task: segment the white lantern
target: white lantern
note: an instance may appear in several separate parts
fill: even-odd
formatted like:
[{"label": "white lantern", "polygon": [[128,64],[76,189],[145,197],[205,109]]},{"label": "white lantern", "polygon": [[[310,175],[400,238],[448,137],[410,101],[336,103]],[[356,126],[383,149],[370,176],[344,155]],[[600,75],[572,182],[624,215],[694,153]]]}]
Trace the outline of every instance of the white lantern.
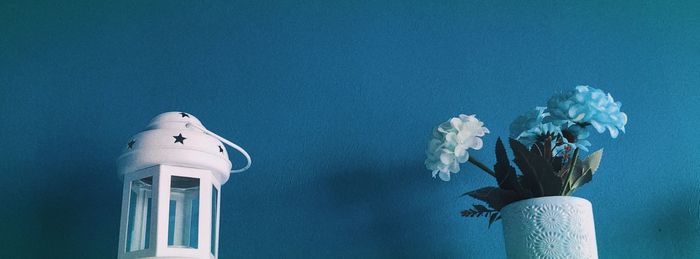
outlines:
[{"label": "white lantern", "polygon": [[[186,112],[168,112],[156,116],[144,130],[131,138],[125,146],[124,152],[118,159],[118,175],[124,180],[118,259],[141,258],[218,258],[219,223],[221,186],[227,181],[231,172],[243,172],[250,166],[251,161],[249,155],[238,146],[205,129],[199,120]],[[226,149],[223,142],[236,149],[246,157],[248,164],[242,169],[232,170]]]}]

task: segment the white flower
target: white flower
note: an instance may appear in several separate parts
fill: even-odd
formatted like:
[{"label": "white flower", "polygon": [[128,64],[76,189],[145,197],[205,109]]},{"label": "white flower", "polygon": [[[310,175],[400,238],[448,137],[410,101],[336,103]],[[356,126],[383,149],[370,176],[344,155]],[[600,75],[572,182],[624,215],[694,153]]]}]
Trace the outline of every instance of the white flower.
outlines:
[{"label": "white flower", "polygon": [[468,115],[460,114],[459,117],[455,117],[441,124],[434,129],[432,138],[429,142],[426,152],[427,158],[425,162],[427,168],[432,171],[433,178],[437,175],[444,181],[450,181],[450,173],[457,173],[460,169],[459,164],[468,161],[469,155],[467,151],[469,148],[477,150],[481,149],[483,145],[482,137],[490,131],[473,115]]}]

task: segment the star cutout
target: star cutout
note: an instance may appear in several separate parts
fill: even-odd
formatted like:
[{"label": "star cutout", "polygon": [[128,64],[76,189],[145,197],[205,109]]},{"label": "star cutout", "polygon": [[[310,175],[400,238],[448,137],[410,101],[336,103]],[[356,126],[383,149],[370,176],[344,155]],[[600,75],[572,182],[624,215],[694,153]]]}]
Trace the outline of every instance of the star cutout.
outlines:
[{"label": "star cutout", "polygon": [[184,141],[186,138],[182,136],[182,134],[177,135],[179,136],[172,136],[175,138],[175,142],[173,143],[178,143],[178,142],[184,145]]},{"label": "star cutout", "polygon": [[132,139],[129,143],[128,141],[128,149],[132,149],[134,144],[135,144],[135,140]]},{"label": "star cutout", "polygon": [[187,113],[181,112],[180,113],[183,119],[184,118],[186,117],[189,118],[189,115]]},{"label": "star cutout", "polygon": [[223,149],[219,144],[218,148],[219,146],[219,152],[222,153],[225,151]]}]

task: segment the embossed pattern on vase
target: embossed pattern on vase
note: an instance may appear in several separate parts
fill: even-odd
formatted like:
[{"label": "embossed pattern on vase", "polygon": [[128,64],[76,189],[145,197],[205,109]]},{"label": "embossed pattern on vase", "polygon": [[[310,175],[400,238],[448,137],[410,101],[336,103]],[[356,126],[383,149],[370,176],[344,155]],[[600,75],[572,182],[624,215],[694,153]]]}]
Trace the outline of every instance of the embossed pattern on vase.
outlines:
[{"label": "embossed pattern on vase", "polygon": [[523,201],[512,204],[503,210],[503,219],[504,235],[508,257],[515,258],[597,258],[592,211],[590,203],[582,199],[573,197],[546,197],[534,199],[539,201]]}]

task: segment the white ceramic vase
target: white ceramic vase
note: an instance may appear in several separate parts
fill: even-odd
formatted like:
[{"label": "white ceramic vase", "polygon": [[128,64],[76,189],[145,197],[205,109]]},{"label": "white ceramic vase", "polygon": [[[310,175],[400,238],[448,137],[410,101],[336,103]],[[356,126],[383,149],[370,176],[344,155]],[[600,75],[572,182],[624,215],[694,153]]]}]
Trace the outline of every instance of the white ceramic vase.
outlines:
[{"label": "white ceramic vase", "polygon": [[568,196],[550,196],[546,197],[534,198],[512,203],[504,207],[501,212],[507,257],[511,259],[526,258],[560,258],[564,259],[593,258],[598,258],[592,209],[591,202],[581,198]]}]

